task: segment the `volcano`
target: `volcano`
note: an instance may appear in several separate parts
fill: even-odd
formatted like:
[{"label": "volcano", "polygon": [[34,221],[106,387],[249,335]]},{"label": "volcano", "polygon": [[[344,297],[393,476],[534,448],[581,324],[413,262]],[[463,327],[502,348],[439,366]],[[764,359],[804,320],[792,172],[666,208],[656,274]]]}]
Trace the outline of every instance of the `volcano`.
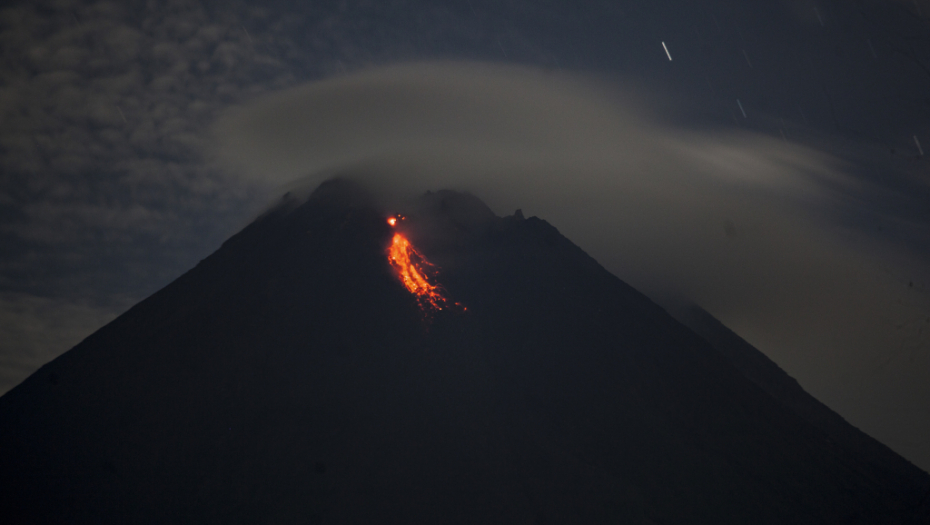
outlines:
[{"label": "volcano", "polygon": [[[352,182],[325,182],[304,202],[288,197],[180,278],[120,316],[0,398],[0,507],[7,523],[646,523],[930,523],[930,477],[821,406],[757,351],[706,316],[694,325],[709,328],[700,335],[606,270],[541,218],[498,217],[472,195],[447,191],[426,194],[402,210],[388,210]],[[402,279],[389,250],[396,235],[404,235],[431,280],[428,287],[462,308],[428,308]]]}]

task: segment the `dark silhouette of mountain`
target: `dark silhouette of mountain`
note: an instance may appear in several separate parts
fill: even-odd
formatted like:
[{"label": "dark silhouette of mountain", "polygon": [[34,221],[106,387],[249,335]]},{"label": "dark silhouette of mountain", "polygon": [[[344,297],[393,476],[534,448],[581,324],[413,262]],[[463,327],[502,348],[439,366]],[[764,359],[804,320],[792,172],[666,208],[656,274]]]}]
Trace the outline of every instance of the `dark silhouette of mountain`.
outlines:
[{"label": "dark silhouette of mountain", "polygon": [[190,271],[43,368],[0,399],[0,509],[15,523],[927,523],[930,480],[921,470],[872,462],[746,377],[732,361],[641,294],[613,276],[543,220],[516,215],[499,219],[475,197],[449,191],[428,194],[402,211],[406,217],[397,227],[438,269],[444,293],[467,308],[438,311],[426,321],[417,302],[395,275],[385,253],[395,230],[385,222],[388,212],[351,183],[331,180],[303,203],[288,201],[254,222]]}]

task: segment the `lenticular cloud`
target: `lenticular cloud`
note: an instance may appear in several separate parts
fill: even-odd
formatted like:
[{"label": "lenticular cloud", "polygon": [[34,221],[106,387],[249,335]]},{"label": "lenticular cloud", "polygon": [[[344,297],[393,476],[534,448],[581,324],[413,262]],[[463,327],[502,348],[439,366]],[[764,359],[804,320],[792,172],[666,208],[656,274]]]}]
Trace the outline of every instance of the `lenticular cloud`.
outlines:
[{"label": "lenticular cloud", "polygon": [[[215,125],[216,156],[243,179],[275,188],[300,180],[312,187],[332,175],[351,176],[390,198],[445,188],[467,190],[482,198],[500,215],[518,208],[546,218],[619,277],[657,298],[685,298],[701,305],[767,353],[813,393],[855,423],[894,446],[893,436],[883,415],[892,407],[913,406],[916,414],[930,409],[930,405],[899,388],[883,388],[874,365],[885,360],[888,347],[929,348],[930,341],[913,330],[894,328],[930,313],[930,297],[910,292],[905,283],[927,281],[926,270],[901,247],[849,229],[842,218],[866,213],[877,203],[849,195],[870,193],[845,174],[844,164],[819,151],[755,133],[684,129],[668,125],[650,109],[663,101],[644,97],[624,85],[523,67],[470,63],[430,62],[381,67],[311,83],[276,93],[225,114]],[[891,374],[886,366],[881,377],[905,377],[930,400],[930,391],[904,367]],[[899,392],[883,400],[871,395],[869,405],[857,401],[871,384],[874,392]]]}]

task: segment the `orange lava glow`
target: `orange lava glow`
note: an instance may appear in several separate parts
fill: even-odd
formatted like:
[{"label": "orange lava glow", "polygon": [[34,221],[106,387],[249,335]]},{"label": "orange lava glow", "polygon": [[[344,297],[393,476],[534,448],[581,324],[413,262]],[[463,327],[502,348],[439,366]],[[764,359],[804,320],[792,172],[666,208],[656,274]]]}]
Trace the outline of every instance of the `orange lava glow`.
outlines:
[{"label": "orange lava glow", "polygon": [[434,277],[436,273],[435,266],[428,261],[416,249],[405,236],[400,233],[395,233],[388,251],[389,262],[408,291],[415,295],[422,310],[426,313],[442,310],[453,307],[462,307],[457,303],[453,303],[444,296],[441,286],[430,282],[430,276]]},{"label": "orange lava glow", "polygon": [[388,224],[392,226],[392,227],[396,225],[397,221],[397,218],[395,217],[391,217],[387,219]]}]

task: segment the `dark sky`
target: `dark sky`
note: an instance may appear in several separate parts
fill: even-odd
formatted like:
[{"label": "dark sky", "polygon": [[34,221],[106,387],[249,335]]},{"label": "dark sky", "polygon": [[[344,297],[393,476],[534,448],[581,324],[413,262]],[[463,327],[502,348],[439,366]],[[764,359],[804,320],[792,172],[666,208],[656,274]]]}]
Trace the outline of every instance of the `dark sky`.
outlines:
[{"label": "dark sky", "polygon": [[635,2],[631,1],[470,1],[216,2],[21,2],[0,11],[0,391],[6,391],[36,369],[215,250],[297,177],[311,183],[344,170],[403,193],[453,186],[473,191],[502,215],[519,208],[548,220],[612,271],[660,301],[695,300],[757,346],[841,415],[922,467],[930,468],[930,176],[924,151],[930,149],[930,0]]}]

